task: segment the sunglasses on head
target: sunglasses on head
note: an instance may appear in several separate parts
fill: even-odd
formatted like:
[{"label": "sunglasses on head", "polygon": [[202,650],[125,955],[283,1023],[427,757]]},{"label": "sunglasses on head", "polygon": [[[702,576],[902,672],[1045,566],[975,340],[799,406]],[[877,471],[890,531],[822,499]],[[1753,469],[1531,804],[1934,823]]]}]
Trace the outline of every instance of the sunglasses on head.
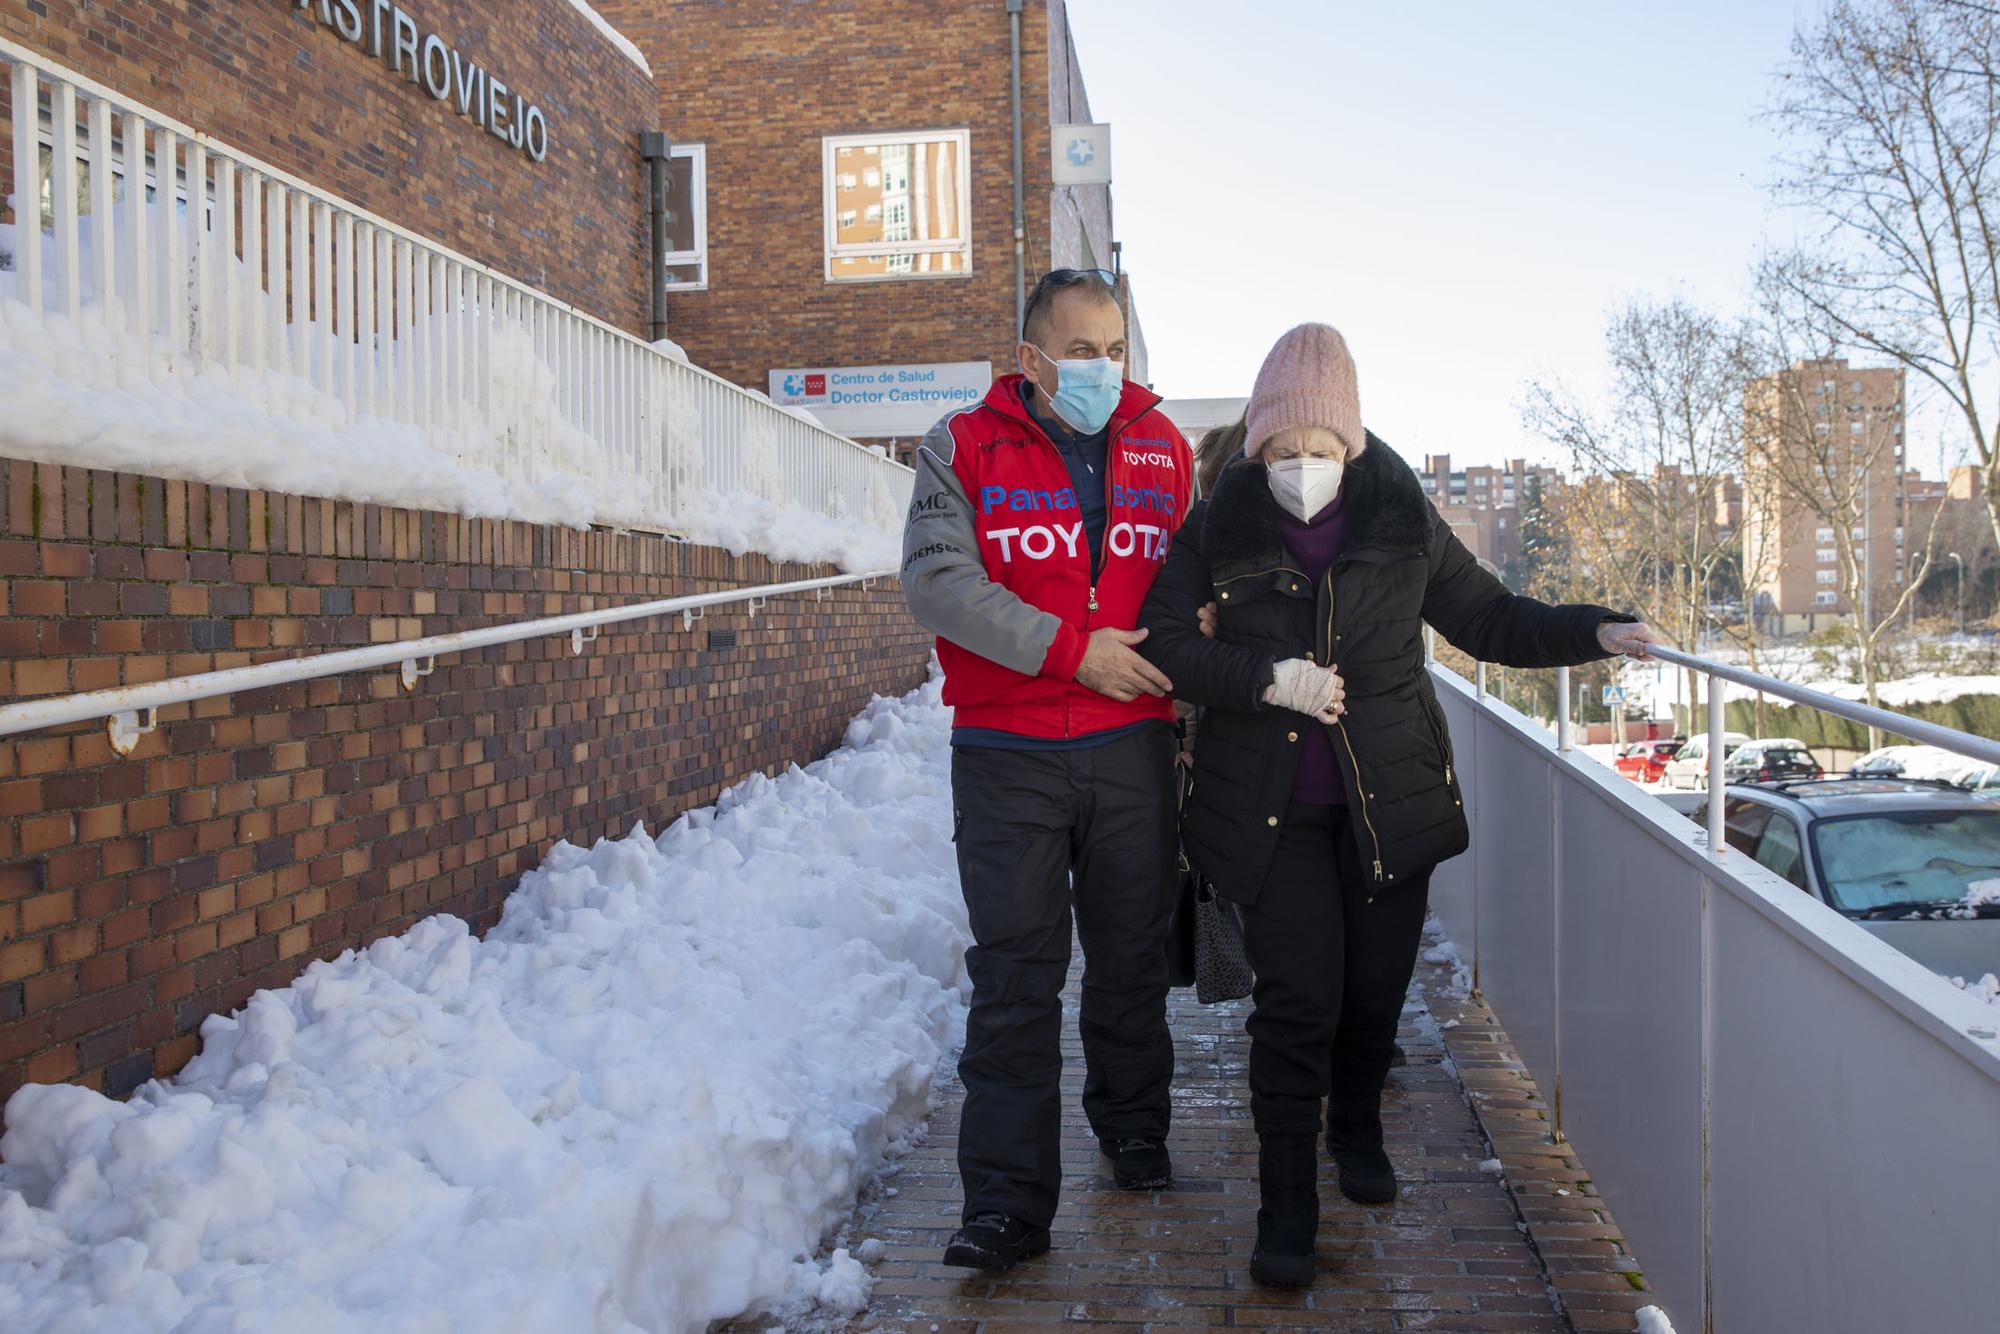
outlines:
[{"label": "sunglasses on head", "polygon": [[1052,293],[1095,279],[1116,292],[1117,275],[1110,270],[1099,268],[1059,268],[1047,272],[1037,282],[1026,300],[1023,310],[1023,336],[1039,304]]}]

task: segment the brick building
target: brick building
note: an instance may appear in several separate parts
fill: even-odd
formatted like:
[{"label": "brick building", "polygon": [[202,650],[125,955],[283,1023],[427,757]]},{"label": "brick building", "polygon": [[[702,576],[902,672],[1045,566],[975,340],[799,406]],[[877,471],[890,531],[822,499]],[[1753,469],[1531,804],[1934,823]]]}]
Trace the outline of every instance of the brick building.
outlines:
[{"label": "brick building", "polygon": [[[578,654],[566,640],[536,639],[449,655],[408,691],[393,673],[352,673],[161,707],[129,755],[114,750],[101,719],[0,737],[0,1104],[24,1082],[73,1081],[118,1096],[190,1059],[204,1018],[292,980],[306,966],[448,911],[484,930],[520,876],[556,843],[661,827],[746,776],[825,753],[872,695],[919,685],[931,652],[893,583],[678,620],[623,622]],[[82,150],[115,96],[141,103],[150,139],[111,121],[121,195],[128,162],[186,207],[172,236],[228,252],[234,245],[215,157],[197,144],[228,146],[385,224],[449,248],[633,335],[648,331],[652,265],[644,132],[658,127],[661,95],[639,53],[579,0],[396,0],[395,5],[289,0],[0,0],[0,194],[19,179],[14,144],[35,141],[45,167],[73,134]],[[60,696],[649,599],[767,585],[825,573],[655,535],[541,525],[163,476],[178,460],[121,473],[70,466],[0,457],[0,702]],[[301,325],[308,234],[279,214],[263,257],[278,311]],[[14,124],[16,59],[45,66],[33,126]],[[34,191],[22,191],[12,237],[36,236]],[[44,220],[72,212],[51,187],[40,200]],[[188,270],[158,266],[162,288]]]},{"label": "brick building", "polygon": [[1502,572],[1519,560],[1521,506],[1529,491],[1532,478],[1552,488],[1561,483],[1558,469],[1530,464],[1524,459],[1511,459],[1502,467],[1483,466],[1454,470],[1449,455],[1427,455],[1419,476],[1424,490],[1459,538],[1476,557]]},{"label": "brick building", "polygon": [[1810,633],[1855,618],[1844,587],[1842,550],[1852,548],[1872,616],[1879,619],[1899,594],[1907,574],[1903,371],[1855,368],[1842,358],[1805,361],[1752,383],[1745,396],[1744,549],[1762,554],[1750,590],[1752,610],[1768,634]]},{"label": "brick building", "polygon": [[[667,332],[700,364],[732,381],[815,411],[834,429],[908,449],[929,423],[1014,368],[1016,287],[1010,13],[1000,0],[885,0],[801,6],[779,0],[599,0],[598,9],[642,49],[657,75],[661,126],[674,143],[675,280],[667,302]],[[1110,186],[1052,185],[1052,126],[1093,120],[1063,0],[1025,0],[1019,18],[1024,235],[1019,267],[1028,285],[1050,267],[1116,267]],[[843,369],[907,368],[932,393],[867,420],[828,406]],[[1146,379],[1144,344],[1126,285],[1131,379]],[[787,371],[800,373],[787,396]]]}]

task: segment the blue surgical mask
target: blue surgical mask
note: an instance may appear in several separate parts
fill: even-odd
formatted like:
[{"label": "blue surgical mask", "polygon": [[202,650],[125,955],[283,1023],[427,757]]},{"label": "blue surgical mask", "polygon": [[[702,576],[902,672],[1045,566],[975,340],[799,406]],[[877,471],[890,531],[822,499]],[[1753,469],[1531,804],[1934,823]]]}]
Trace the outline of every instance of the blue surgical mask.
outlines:
[{"label": "blue surgical mask", "polygon": [[1080,434],[1089,435],[1103,429],[1120,401],[1124,377],[1122,362],[1112,358],[1055,360],[1037,348],[1037,352],[1057,368],[1057,389],[1047,395],[1051,409],[1060,420]]}]

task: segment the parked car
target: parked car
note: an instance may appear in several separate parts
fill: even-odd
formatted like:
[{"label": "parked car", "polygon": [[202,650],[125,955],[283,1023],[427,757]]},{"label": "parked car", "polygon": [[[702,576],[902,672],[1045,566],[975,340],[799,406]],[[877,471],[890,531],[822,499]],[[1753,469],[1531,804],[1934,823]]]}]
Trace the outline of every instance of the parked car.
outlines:
[{"label": "parked car", "polygon": [[[1667,786],[1677,788],[1699,788],[1707,785],[1708,773],[1707,735],[1702,733],[1689,738],[1664,767],[1663,780]],[[1750,737],[1740,733],[1726,732],[1723,736],[1725,765],[1729,756],[1738,748],[1749,743]]]},{"label": "parked car", "polygon": [[1678,738],[1646,740],[1632,743],[1623,748],[1617,757],[1614,766],[1618,773],[1640,783],[1651,784],[1659,782],[1667,764],[1683,746],[1684,741]]},{"label": "parked car", "polygon": [[1902,743],[1885,746],[1869,752],[1850,765],[1847,771],[1849,777],[1863,778],[1898,777],[1948,780],[1974,762],[1959,754],[1934,746]]},{"label": "parked car", "polygon": [[[1971,980],[2000,971],[2000,806],[1931,781],[1892,778],[1829,780],[1729,787],[1724,798],[1725,841],[1939,974]],[[1706,802],[1693,811],[1694,820],[1706,822]]]},{"label": "parked car", "polygon": [[1789,738],[1758,739],[1740,746],[1725,759],[1724,778],[1727,783],[1788,781],[1799,779],[1818,779],[1824,776],[1824,768],[1802,741]]}]

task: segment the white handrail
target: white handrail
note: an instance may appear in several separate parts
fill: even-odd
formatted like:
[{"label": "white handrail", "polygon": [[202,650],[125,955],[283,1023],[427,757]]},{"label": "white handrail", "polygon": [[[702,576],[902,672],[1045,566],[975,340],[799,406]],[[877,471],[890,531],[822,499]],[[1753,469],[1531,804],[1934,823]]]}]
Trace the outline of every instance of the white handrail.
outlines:
[{"label": "white handrail", "polygon": [[[16,42],[0,37],[0,67],[9,70],[13,117],[12,194],[26,203],[17,221],[14,298],[44,317],[100,320],[111,333],[173,348],[176,366],[192,376],[205,366],[290,374],[340,402],[350,420],[367,417],[416,428],[440,454],[534,496],[545,482],[586,483],[600,524],[681,532],[720,493],[736,493],[864,524],[891,536],[899,530],[911,471],[882,454],[781,408],[598,319],[133,100]],[[54,234],[36,226],[43,143],[54,151]],[[113,207],[114,177],[126,182],[124,209]],[[89,183],[87,218],[77,208],[81,180]]]},{"label": "white handrail", "polygon": [[1662,646],[1652,646],[1650,656],[1796,703],[1835,715],[1857,723],[1945,749],[2000,764],[2000,741],[1991,740],[1880,708],[1847,700],[1813,689]]},{"label": "white handrail", "polygon": [[748,601],[759,607],[771,598],[891,578],[895,571],[877,571],[685,596],[511,623],[188,675],[159,681],[0,705],[0,737],[102,717],[110,720],[114,747],[127,754],[138,737],[155,725],[151,715],[160,707],[330,676],[401,665],[406,688],[431,671],[437,656],[550,635],[571,634],[573,652],[580,652],[602,626],[677,613],[686,614],[691,628],[694,611]]}]

